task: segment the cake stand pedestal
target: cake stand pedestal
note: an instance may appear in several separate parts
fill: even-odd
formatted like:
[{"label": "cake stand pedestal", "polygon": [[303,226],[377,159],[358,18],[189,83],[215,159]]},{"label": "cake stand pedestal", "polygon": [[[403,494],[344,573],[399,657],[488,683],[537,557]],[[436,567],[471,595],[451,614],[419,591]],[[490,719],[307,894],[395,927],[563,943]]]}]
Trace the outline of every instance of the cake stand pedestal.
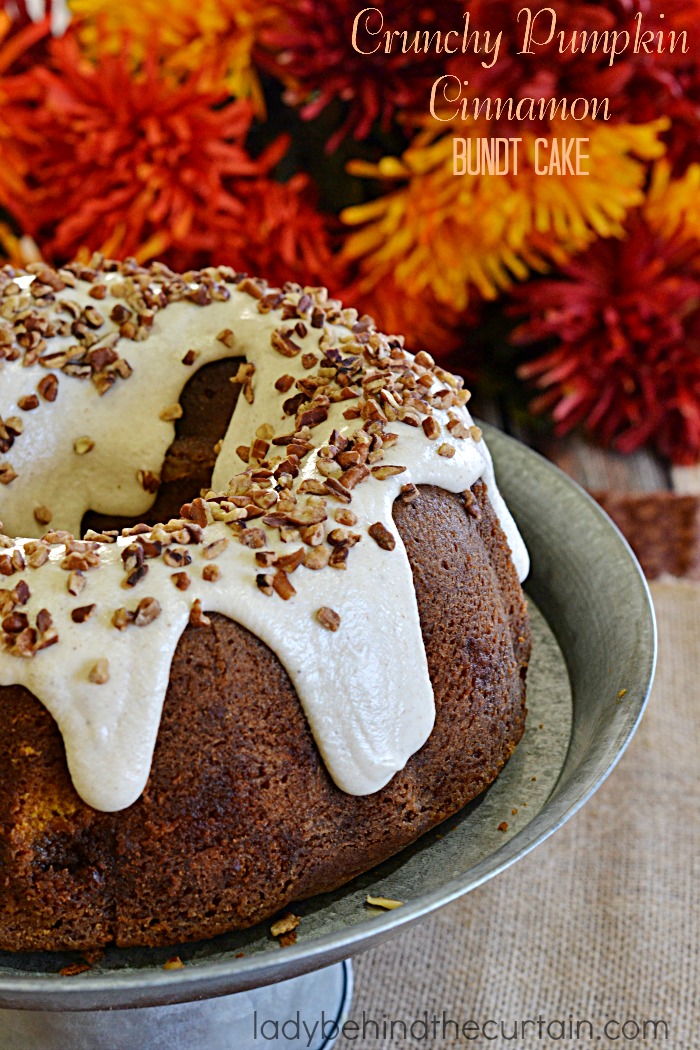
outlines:
[{"label": "cake stand pedestal", "polygon": [[200,1046],[212,1050],[258,1050],[267,1044],[276,1047],[327,1050],[334,1044],[351,1005],[353,981],[351,961],[345,961],[275,984],[216,998],[164,1006],[133,1009],[75,1011],[0,1010],[0,1050],[116,1050],[189,1050]]}]

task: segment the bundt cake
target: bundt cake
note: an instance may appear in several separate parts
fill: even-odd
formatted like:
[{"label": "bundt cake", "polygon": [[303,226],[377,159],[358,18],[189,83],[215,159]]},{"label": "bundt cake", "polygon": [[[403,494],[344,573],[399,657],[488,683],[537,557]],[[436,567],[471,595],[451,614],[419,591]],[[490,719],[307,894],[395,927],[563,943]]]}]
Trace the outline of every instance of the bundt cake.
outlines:
[{"label": "bundt cake", "polygon": [[415,355],[319,289],[287,284],[280,290],[223,266],[178,276],[164,266],[94,259],[55,270],[41,264],[0,271],[0,732],[0,949],[13,950],[168,944],[254,924],[294,901],[341,885],[411,842],[471,800],[497,776],[523,733],[530,632],[520,581],[527,574],[527,553],[495,484],[489,453],[465,406],[470,395],[424,351]]}]

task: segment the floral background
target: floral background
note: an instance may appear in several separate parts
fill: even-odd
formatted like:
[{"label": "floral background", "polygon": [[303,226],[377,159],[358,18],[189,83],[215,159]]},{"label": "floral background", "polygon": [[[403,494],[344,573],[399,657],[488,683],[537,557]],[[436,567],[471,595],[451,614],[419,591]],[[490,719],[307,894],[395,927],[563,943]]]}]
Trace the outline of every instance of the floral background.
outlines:
[{"label": "floral background", "polygon": [[[321,283],[374,316],[383,328],[403,332],[411,349],[426,348],[483,390],[562,433],[577,427],[623,452],[647,445],[676,463],[694,463],[700,456],[700,82],[696,53],[700,24],[700,0],[664,0],[654,0],[564,0],[556,6],[560,28],[626,29],[639,11],[648,29],[687,30],[689,52],[619,56],[611,68],[604,54],[518,55],[513,35],[521,0],[376,0],[389,26],[453,29],[467,9],[476,25],[505,33],[500,60],[487,70],[471,55],[361,55],[351,47],[352,23],[359,6],[338,0],[72,0],[43,14],[39,0],[0,0],[0,256],[12,266],[41,258],[57,263],[99,251],[109,256],[162,259],[180,271],[223,261],[278,282]],[[577,124],[573,134],[590,138],[591,176],[536,176],[527,162],[515,176],[455,176],[452,172],[452,136],[571,136],[570,126],[440,123],[427,116],[431,83],[445,71],[468,79],[471,95],[521,98],[610,96],[612,120]]]}]

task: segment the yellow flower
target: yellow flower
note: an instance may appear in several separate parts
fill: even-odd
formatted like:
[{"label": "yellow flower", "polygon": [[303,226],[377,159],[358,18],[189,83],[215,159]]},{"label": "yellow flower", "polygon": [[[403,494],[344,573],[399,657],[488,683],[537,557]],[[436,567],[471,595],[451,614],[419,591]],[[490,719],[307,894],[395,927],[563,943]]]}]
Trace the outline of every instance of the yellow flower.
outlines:
[{"label": "yellow flower", "polygon": [[[660,157],[665,150],[658,136],[668,125],[664,119],[643,125],[579,125],[578,136],[589,138],[589,175],[535,174],[535,134],[523,130],[518,172],[504,175],[453,175],[453,137],[429,128],[420,132],[402,158],[385,158],[375,165],[360,161],[351,162],[350,171],[357,175],[402,183],[398,188],[366,204],[346,209],[341,215],[345,223],[362,227],[348,238],[345,249],[346,258],[359,261],[366,289],[391,273],[408,296],[430,288],[438,300],[462,310],[468,303],[470,288],[476,287],[483,297],[491,299],[533,270],[545,270],[550,262],[561,263],[573,253],[581,250],[598,236],[621,236],[627,211],[642,203],[647,161]],[[560,121],[548,127],[549,139],[572,137]],[[471,128],[473,138],[487,135],[484,128]]]},{"label": "yellow flower", "polygon": [[654,166],[649,190],[644,209],[645,215],[651,226],[664,237],[669,238],[677,233],[684,237],[700,239],[700,163],[691,164],[681,178],[673,179],[671,166],[667,160],[661,160]]},{"label": "yellow flower", "polygon": [[97,51],[117,53],[123,50],[125,35],[136,63],[142,61],[147,52],[154,50],[164,63],[164,70],[178,77],[201,69],[210,70],[211,79],[203,83],[203,88],[219,88],[223,82],[234,97],[251,98],[260,113],[264,108],[262,90],[252,62],[252,52],[260,26],[270,19],[272,8],[262,0],[174,0],[165,4],[160,0],[68,0],[82,46],[91,54]]},{"label": "yellow flower", "polygon": [[41,254],[35,242],[28,236],[18,237],[5,222],[0,222],[0,265],[9,264],[20,267],[24,267],[31,262],[41,261]]}]

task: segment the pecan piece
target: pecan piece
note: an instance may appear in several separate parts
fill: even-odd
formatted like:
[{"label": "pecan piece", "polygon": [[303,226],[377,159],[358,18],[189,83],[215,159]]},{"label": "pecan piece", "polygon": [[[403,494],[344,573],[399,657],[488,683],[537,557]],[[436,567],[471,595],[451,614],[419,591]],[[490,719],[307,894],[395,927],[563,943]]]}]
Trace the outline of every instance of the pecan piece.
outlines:
[{"label": "pecan piece", "polygon": [[391,551],[395,548],[396,544],[395,538],[389,530],[380,522],[377,522],[368,527],[368,533],[382,549]]},{"label": "pecan piece", "polygon": [[272,586],[275,592],[284,600],[288,600],[297,593],[286,572],[278,568],[272,578]]},{"label": "pecan piece", "polygon": [[317,612],[316,616],[321,625],[332,632],[336,632],[340,626],[341,620],[339,614],[329,607],[321,607]]}]

